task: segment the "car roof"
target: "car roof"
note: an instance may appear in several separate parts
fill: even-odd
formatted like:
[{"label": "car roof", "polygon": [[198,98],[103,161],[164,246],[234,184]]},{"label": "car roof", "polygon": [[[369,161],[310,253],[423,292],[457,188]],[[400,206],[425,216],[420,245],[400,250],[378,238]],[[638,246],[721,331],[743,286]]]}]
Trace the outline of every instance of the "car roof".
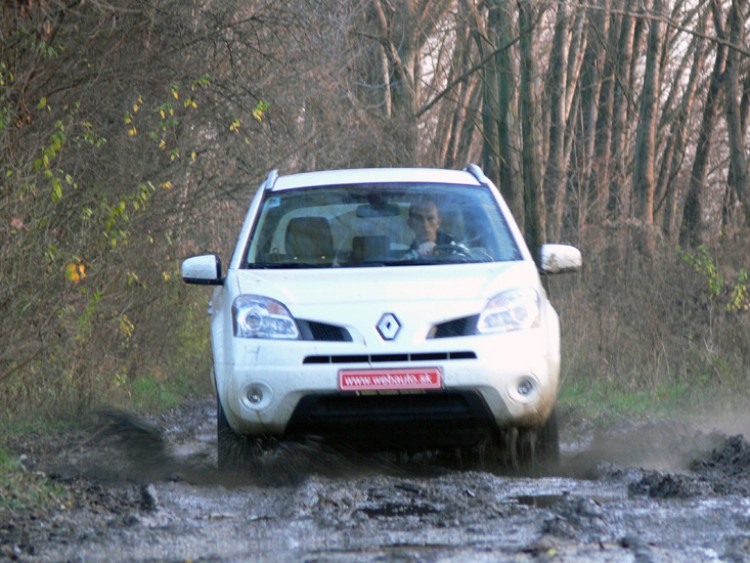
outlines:
[{"label": "car roof", "polygon": [[279,176],[267,188],[273,191],[278,191],[303,187],[309,187],[369,183],[413,182],[471,185],[481,185],[478,179],[470,172],[463,170],[453,170],[426,168],[365,168],[310,172]]}]

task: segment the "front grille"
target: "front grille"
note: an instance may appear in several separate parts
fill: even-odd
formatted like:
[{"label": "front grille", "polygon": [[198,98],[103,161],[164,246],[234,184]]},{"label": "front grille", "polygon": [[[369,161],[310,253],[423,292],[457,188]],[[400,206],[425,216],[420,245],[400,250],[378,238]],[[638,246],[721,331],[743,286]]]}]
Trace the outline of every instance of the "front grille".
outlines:
[{"label": "front grille", "polygon": [[303,364],[365,364],[409,362],[442,361],[476,359],[476,354],[471,351],[446,351],[442,352],[427,352],[394,354],[328,355],[317,355],[304,357]]},{"label": "front grille", "polygon": [[312,341],[343,342],[352,342],[352,338],[348,331],[342,327],[319,322],[312,321],[298,320],[298,323],[303,340]]},{"label": "front grille", "polygon": [[419,444],[464,444],[476,437],[478,430],[494,427],[494,420],[486,404],[478,393],[467,391],[378,395],[344,394],[328,394],[307,396],[300,400],[286,429],[287,435],[315,435],[327,438],[335,438],[335,442],[360,442],[371,447],[396,446],[413,448]]},{"label": "front grille", "polygon": [[456,319],[439,324],[435,326],[431,338],[435,339],[444,338],[466,336],[475,334],[476,324],[478,319],[478,315],[473,315],[473,316]]}]

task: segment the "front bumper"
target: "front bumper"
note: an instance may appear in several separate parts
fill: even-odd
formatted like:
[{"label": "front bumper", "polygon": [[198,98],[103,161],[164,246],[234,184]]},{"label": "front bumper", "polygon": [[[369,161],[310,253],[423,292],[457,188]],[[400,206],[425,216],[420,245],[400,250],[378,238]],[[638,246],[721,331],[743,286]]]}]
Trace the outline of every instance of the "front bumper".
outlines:
[{"label": "front bumper", "polygon": [[[215,365],[217,389],[231,428],[240,434],[282,436],[309,434],[349,437],[425,432],[432,436],[444,436],[449,442],[462,439],[451,434],[472,433],[481,427],[539,426],[546,420],[556,401],[559,375],[559,358],[550,353],[542,329],[497,335],[487,335],[431,341],[417,352],[392,349],[365,352],[351,343],[261,342],[246,341],[238,343],[235,362]],[[415,391],[341,392],[337,386],[340,369],[438,367],[442,374],[442,389],[437,391]]]}]

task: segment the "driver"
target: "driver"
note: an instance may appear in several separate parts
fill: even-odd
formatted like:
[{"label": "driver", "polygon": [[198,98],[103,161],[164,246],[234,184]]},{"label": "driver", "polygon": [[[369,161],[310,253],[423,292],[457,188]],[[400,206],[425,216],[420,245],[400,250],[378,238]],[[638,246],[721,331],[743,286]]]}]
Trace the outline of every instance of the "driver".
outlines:
[{"label": "driver", "polygon": [[412,202],[409,211],[408,226],[413,230],[415,237],[405,258],[410,259],[433,256],[436,246],[456,244],[453,238],[439,230],[441,223],[441,217],[436,203],[428,197],[421,197]]}]

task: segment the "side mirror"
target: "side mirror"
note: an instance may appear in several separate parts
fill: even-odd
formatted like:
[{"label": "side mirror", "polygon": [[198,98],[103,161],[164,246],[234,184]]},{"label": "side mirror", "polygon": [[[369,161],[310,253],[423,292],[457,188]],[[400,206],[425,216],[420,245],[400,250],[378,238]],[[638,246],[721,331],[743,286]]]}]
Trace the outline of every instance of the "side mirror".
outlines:
[{"label": "side mirror", "polygon": [[221,262],[217,255],[202,255],[189,258],[183,261],[181,270],[183,281],[190,284],[209,285],[223,285]]},{"label": "side mirror", "polygon": [[544,244],[541,248],[541,273],[552,274],[578,271],[582,265],[582,256],[580,251],[576,248],[568,245],[552,244]]}]

